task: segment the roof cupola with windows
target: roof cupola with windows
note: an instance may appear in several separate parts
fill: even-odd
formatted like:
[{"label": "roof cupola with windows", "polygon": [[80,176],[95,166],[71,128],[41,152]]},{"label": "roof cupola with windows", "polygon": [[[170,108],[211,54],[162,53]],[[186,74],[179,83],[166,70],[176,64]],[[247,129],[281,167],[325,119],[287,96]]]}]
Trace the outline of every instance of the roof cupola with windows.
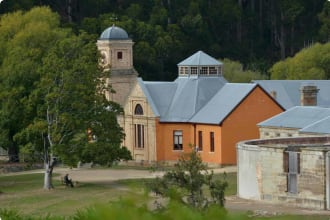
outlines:
[{"label": "roof cupola with windows", "polygon": [[222,76],[223,67],[223,63],[210,56],[202,51],[199,51],[187,58],[178,64],[178,66],[179,74],[178,72],[179,77],[213,77]]}]

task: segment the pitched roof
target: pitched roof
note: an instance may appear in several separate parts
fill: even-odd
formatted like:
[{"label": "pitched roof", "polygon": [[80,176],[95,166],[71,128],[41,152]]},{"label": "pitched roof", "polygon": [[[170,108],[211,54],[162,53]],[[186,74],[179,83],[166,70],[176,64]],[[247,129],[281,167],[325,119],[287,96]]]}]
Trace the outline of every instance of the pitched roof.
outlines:
[{"label": "pitched roof", "polygon": [[199,51],[184,60],[177,65],[180,66],[217,66],[222,65],[222,62],[220,62],[214,58],[210,56],[202,51]]},{"label": "pitched roof", "polygon": [[[233,110],[237,106],[256,86],[256,84],[231,83],[228,83],[219,91],[218,91],[208,103],[190,119],[190,122],[200,123],[215,124],[220,124]],[[218,111],[214,111],[217,107]]]},{"label": "pitched roof", "polygon": [[314,123],[319,121],[329,116],[330,116],[330,108],[325,108],[313,106],[296,106],[284,112],[273,117],[258,124],[258,126],[263,127],[275,127],[292,128],[301,129],[311,125]]},{"label": "pitched roof", "polygon": [[254,80],[254,82],[258,84],[265,90],[269,93],[276,90],[276,99],[279,103],[281,105],[286,109],[291,108],[295,106],[300,106],[300,88],[302,85],[309,84],[316,85],[319,90],[317,97],[317,105],[321,107],[330,107],[330,80]]},{"label": "pitched roof", "polygon": [[316,122],[299,130],[300,132],[305,133],[311,133],[326,134],[330,134],[330,116],[327,117]]},{"label": "pitched roof", "polygon": [[[222,77],[209,77],[207,78],[178,78],[173,82],[149,82],[139,79],[139,82],[155,114],[160,117],[161,122],[179,122],[195,123],[216,124],[220,124],[258,84],[229,83]],[[214,111],[215,107],[219,109],[219,111]]]},{"label": "pitched roof", "polygon": [[209,77],[205,78],[178,78],[173,82],[148,82],[140,81],[143,85],[142,87],[147,90],[145,93],[149,103],[155,107],[155,112],[159,113],[161,123],[162,122],[189,122],[189,119],[205,105],[227,82],[223,77]]}]

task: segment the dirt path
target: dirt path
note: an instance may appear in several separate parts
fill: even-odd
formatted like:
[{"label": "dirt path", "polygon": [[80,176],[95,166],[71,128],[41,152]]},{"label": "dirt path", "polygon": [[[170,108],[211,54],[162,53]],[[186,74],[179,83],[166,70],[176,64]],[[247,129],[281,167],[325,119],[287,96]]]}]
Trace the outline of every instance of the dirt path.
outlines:
[{"label": "dirt path", "polygon": [[[160,171],[152,172],[148,170],[128,169],[90,169],[82,168],[78,169],[60,168],[55,168],[53,173],[57,173],[62,176],[68,173],[70,177],[75,181],[82,182],[111,182],[117,180],[123,179],[146,178],[154,178],[158,176],[161,176],[165,173]],[[305,209],[287,206],[286,205],[276,204],[269,203],[265,201],[255,201],[242,199],[235,196],[230,196],[226,198],[226,208],[232,211],[237,211],[241,212],[250,211],[256,215],[260,215],[265,216],[270,215],[288,214],[311,215],[330,215],[330,211]],[[238,172],[235,166],[215,169],[214,170],[215,173],[232,172]],[[45,172],[42,170],[36,170],[30,171],[16,173],[6,174],[7,175],[15,175],[25,173],[40,173]]]}]

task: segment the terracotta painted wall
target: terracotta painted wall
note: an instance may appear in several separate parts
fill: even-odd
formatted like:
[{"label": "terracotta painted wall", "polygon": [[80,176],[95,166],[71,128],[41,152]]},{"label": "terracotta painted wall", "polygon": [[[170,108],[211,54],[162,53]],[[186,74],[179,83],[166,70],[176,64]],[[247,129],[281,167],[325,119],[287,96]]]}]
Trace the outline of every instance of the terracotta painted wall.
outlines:
[{"label": "terracotta painted wall", "polygon": [[[199,150],[199,152],[204,162],[215,164],[221,164],[221,127],[218,125],[205,125],[197,124],[196,127],[196,145],[200,147],[199,136],[199,131],[202,131],[202,141],[203,145],[201,150]],[[210,133],[214,131],[214,152],[211,152],[211,142]]]},{"label": "terracotta painted wall", "polygon": [[[194,135],[193,134],[194,128],[192,124],[176,123],[157,123],[156,127],[157,131],[156,132],[157,136],[156,140],[157,150],[157,161],[176,161],[178,158],[180,154],[188,152],[191,150],[190,145],[192,145],[194,140]],[[183,138],[183,150],[173,150],[173,131],[175,130],[182,130]]]},{"label": "terracotta painted wall", "polygon": [[259,138],[259,132],[258,128],[256,124],[267,119],[284,111],[281,107],[276,104],[260,87],[256,87],[241,103],[224,121],[221,126],[222,126],[221,153],[221,164],[236,164],[236,145],[239,141]]},{"label": "terracotta painted wall", "polygon": [[[176,161],[181,153],[186,153],[191,151],[193,146],[199,146],[199,138],[198,131],[202,131],[203,141],[203,150],[198,150],[204,162],[217,164],[221,164],[221,149],[220,151],[221,143],[221,128],[217,125],[199,125],[179,123],[178,124],[172,123],[157,123],[157,161]],[[183,151],[173,150],[173,130],[183,130]],[[214,152],[210,152],[210,132],[214,132]]]},{"label": "terracotta painted wall", "polygon": [[[203,149],[200,153],[204,162],[223,165],[236,164],[236,144],[240,141],[259,138],[259,131],[256,124],[284,111],[283,109],[274,102],[260,87],[256,87],[233,111],[220,125],[215,125],[179,123],[156,123],[157,135],[157,139],[156,143],[157,147],[157,161],[175,161],[182,152],[189,152],[190,148],[190,145],[199,145],[199,138],[198,131],[202,131],[203,139]],[[183,130],[183,151],[179,151],[173,150],[173,130]],[[214,152],[210,152],[210,132],[214,132],[214,136],[215,148]]]}]

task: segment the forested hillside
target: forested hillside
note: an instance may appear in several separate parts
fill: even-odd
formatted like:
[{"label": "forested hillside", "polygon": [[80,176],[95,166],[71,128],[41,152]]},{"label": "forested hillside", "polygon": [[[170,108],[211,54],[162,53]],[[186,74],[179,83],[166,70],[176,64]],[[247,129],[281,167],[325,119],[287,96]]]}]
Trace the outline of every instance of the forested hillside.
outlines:
[{"label": "forested hillside", "polygon": [[35,6],[46,5],[61,15],[62,26],[71,26],[78,32],[82,30],[95,35],[95,40],[106,27],[115,24],[125,29],[136,43],[134,49],[135,67],[145,80],[171,80],[175,78],[177,73],[177,63],[198,50],[202,50],[216,58],[222,59],[227,58],[238,61],[243,64],[244,69],[257,70],[267,76],[269,68],[275,63],[295,54],[302,49],[318,42],[323,43],[328,41],[330,30],[330,3],[326,0],[56,0],[4,0],[0,5],[0,15],[17,10],[27,10]]}]

